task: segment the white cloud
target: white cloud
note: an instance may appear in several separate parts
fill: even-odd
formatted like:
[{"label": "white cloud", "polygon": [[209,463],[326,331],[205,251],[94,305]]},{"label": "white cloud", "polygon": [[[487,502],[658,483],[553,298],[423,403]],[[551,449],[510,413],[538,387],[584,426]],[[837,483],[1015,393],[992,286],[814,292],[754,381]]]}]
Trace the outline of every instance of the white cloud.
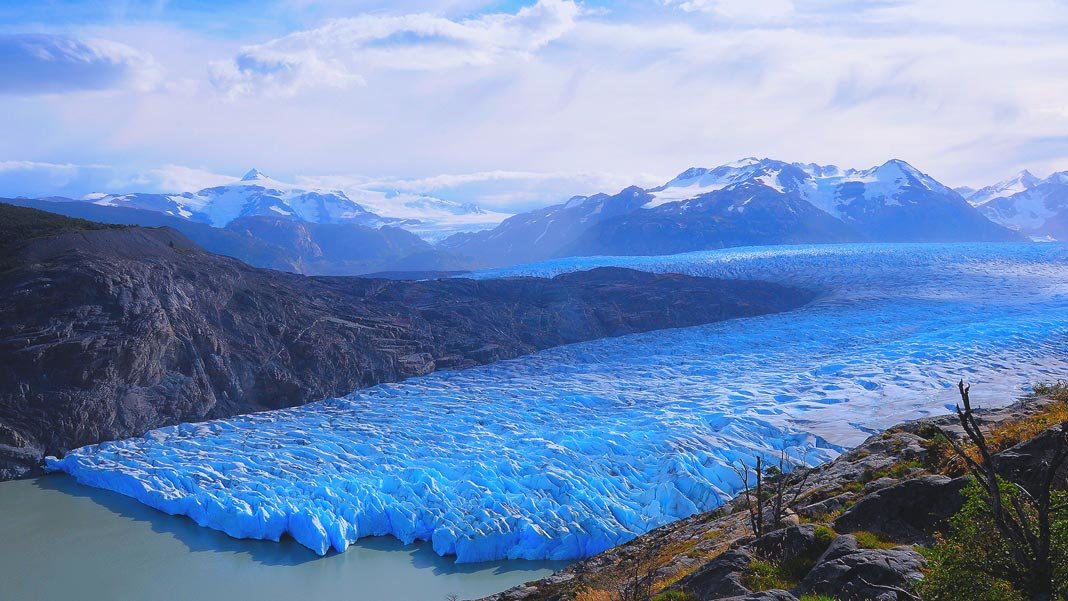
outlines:
[{"label": "white cloud", "polygon": [[111,173],[111,167],[106,165],[61,163],[23,160],[0,160],[0,196],[12,197],[19,196],[80,196],[90,189],[107,181]]},{"label": "white cloud", "polygon": [[378,70],[435,70],[489,65],[510,57],[522,57],[557,39],[573,27],[580,8],[571,0],[539,0],[535,5],[523,8],[514,14],[490,14],[464,20],[454,20],[429,14],[373,15],[336,19],[318,28],[298,32],[261,44],[244,47],[233,60],[212,63],[212,80],[220,90],[230,95],[248,94],[260,90],[290,95],[304,88],[319,86],[345,88],[364,82],[366,72]]},{"label": "white cloud", "polygon": [[677,7],[686,12],[707,12],[732,21],[749,22],[773,21],[785,18],[794,12],[794,0],[661,0],[665,5]]},{"label": "white cloud", "polygon": [[190,192],[221,185],[234,181],[237,177],[219,174],[206,169],[189,167],[180,165],[169,164],[161,167],[150,169],[143,176],[135,178],[135,182],[150,185],[151,189],[166,192]]},{"label": "white cloud", "polygon": [[104,39],[80,39],[73,36],[45,34],[0,34],[0,94],[29,95],[122,89],[148,90],[158,82],[160,75],[159,69],[152,56],[124,44]]},{"label": "white cloud", "polygon": [[[108,163],[144,173],[156,165],[198,165],[210,172],[240,174],[254,165],[282,179],[300,174],[392,174],[397,178],[368,178],[406,189],[515,210],[595,191],[615,191],[628,184],[654,185],[690,166],[708,166],[752,155],[864,167],[900,156],[949,184],[980,184],[1025,167],[1045,171],[1068,169],[1068,125],[1062,99],[1068,98],[1068,79],[1060,76],[1068,49],[1068,4],[1051,0],[914,2],[903,0],[796,0],[788,17],[761,20],[714,11],[685,11],[659,1],[619,5],[600,13],[563,2],[535,4],[524,11],[476,16],[476,0],[450,6],[427,0],[419,6],[440,16],[398,14],[397,3],[363,3],[379,12],[317,23],[287,37],[251,29],[240,40],[148,23],[80,30],[78,38],[109,39],[152,53],[174,81],[194,80],[200,85],[156,87],[151,94],[50,94],[33,100],[0,94],[0,159],[29,157],[60,163]],[[236,80],[216,83],[235,98],[219,95],[204,75],[208,61],[244,55],[277,68],[264,74],[230,61]],[[276,36],[276,41],[241,47]]]},{"label": "white cloud", "polygon": [[663,183],[672,177],[642,173],[573,172],[569,171],[545,172],[509,171],[495,171],[455,174],[444,174],[418,178],[375,178],[359,175],[297,176],[298,184],[331,189],[340,189],[357,195],[363,190],[373,190],[390,193],[424,194],[459,202],[472,202],[486,208],[507,211],[519,211],[561,202],[575,195],[586,195],[602,192],[615,192],[631,185],[650,187]]}]

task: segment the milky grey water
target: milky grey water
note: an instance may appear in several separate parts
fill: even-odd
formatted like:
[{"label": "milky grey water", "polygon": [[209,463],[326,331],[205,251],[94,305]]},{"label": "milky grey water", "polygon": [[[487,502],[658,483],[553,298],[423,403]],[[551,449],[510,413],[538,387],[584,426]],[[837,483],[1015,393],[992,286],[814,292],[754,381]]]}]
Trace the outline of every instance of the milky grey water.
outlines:
[{"label": "milky grey water", "polygon": [[66,475],[53,475],[31,480],[0,483],[0,599],[7,601],[93,600],[147,600],[322,599],[440,601],[452,592],[466,599],[497,592],[519,583],[540,578],[567,564],[560,562],[512,561],[459,565],[434,553],[426,543],[407,546],[392,538],[365,538],[345,552],[321,558],[293,541],[274,542],[233,539],[223,533],[197,526],[188,518],[163,514],[123,495],[79,485]]}]

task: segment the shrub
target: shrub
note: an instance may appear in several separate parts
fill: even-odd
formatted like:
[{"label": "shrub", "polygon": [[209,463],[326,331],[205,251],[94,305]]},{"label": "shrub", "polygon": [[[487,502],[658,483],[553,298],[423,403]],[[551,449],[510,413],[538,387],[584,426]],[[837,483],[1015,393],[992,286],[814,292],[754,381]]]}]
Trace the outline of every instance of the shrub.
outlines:
[{"label": "shrub", "polygon": [[815,532],[815,541],[825,550],[833,541],[837,537],[837,533],[832,529],[825,525],[817,525]]},{"label": "shrub", "polygon": [[747,588],[756,592],[774,589],[788,589],[794,586],[796,582],[784,578],[780,571],[780,567],[769,561],[756,559],[751,561],[742,575],[741,582]]},{"label": "shrub", "polygon": [[865,549],[889,549],[897,547],[899,545],[882,537],[879,534],[867,531],[859,531],[851,533],[856,539],[859,547]]},{"label": "shrub", "polygon": [[683,591],[672,590],[660,593],[652,597],[650,601],[698,601],[698,598],[695,594]]},{"label": "shrub", "polygon": [[[921,551],[928,561],[927,573],[917,587],[923,601],[956,601],[966,599],[978,601],[1024,601],[1028,598],[1011,580],[1022,569],[1015,561],[1009,544],[995,526],[981,486],[973,482],[965,490],[966,504],[951,521],[951,535],[947,538],[941,537],[935,546]],[[1068,598],[1068,512],[1062,509],[1055,518],[1052,541],[1055,560],[1054,580],[1058,585],[1060,598]],[[1020,495],[1019,488],[1003,482],[1003,495],[1010,500]],[[1058,493],[1055,503],[1062,505],[1068,501],[1068,494]]]},{"label": "shrub", "polygon": [[1068,402],[1068,380],[1058,380],[1057,382],[1049,383],[1041,383],[1034,385],[1033,389],[1035,394],[1042,396],[1049,397],[1059,401],[1064,401]]}]

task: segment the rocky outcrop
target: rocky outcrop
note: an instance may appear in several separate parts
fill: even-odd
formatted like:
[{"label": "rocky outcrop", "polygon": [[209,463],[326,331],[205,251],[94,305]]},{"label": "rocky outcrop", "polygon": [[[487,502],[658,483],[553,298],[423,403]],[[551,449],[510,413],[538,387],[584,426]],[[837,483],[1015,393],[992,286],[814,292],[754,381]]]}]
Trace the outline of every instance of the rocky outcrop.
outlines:
[{"label": "rocky outcrop", "polygon": [[0,480],[32,473],[44,454],[58,454],[86,444],[138,435],[160,426],[291,406],[442,369],[460,369],[567,343],[789,309],[812,299],[813,293],[763,283],[714,280],[609,268],[545,279],[394,281],[349,277],[308,277],[250,267],[238,261],[204,252],[174,230],[104,226],[0,204],[0,460]]},{"label": "rocky outcrop", "polygon": [[[898,424],[809,473],[795,516],[820,524],[786,525],[757,539],[751,535],[746,510],[738,499],[715,511],[697,515],[669,524],[573,565],[547,579],[532,582],[484,600],[558,601],[611,598],[622,579],[635,572],[636,560],[652,567],[655,582],[673,582],[667,589],[693,594],[699,601],[793,601],[805,595],[823,595],[854,601],[903,601],[915,599],[912,584],[921,577],[925,561],[913,546],[917,543],[929,543],[962,506],[965,480],[932,473],[927,468],[947,452],[941,437],[960,438],[964,434],[955,415],[944,415]],[[993,456],[1002,473],[1023,482],[1056,442],[1055,430],[1049,430]],[[1029,397],[1007,407],[980,412],[983,425],[1024,421],[1064,400]],[[757,578],[757,566],[781,568],[775,588]]]},{"label": "rocky outcrop", "polygon": [[922,577],[922,569],[925,564],[923,557],[910,547],[904,546],[892,549],[859,549],[839,554],[832,558],[821,558],[796,589],[805,593],[824,594],[846,599],[861,599],[875,601],[897,601],[908,596],[907,590],[911,583]]},{"label": "rocky outcrop", "polygon": [[875,491],[865,496],[834,521],[834,529],[841,532],[869,531],[883,535],[891,540],[908,543],[933,544],[932,533],[945,530],[947,521],[962,508],[964,500],[961,492],[967,484],[967,478],[950,478],[939,475],[930,475],[904,481]]},{"label": "rocky outcrop", "polygon": [[743,549],[734,549],[725,552],[708,563],[679,583],[679,588],[692,593],[703,599],[715,599],[748,596],[751,592],[742,582],[743,574],[754,559],[753,553]]}]

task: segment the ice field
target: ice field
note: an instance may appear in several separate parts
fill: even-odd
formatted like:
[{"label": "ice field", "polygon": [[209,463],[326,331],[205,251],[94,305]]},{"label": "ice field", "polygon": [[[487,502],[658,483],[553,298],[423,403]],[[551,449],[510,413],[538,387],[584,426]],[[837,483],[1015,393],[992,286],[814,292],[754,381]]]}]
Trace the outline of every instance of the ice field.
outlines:
[{"label": "ice field", "polygon": [[391,534],[404,541],[430,540],[435,551],[469,562],[505,558],[571,559],[593,554],[674,519],[716,507],[737,491],[740,483],[729,464],[781,451],[813,464],[830,459],[874,431],[904,420],[943,411],[955,401],[953,384],[961,377],[973,383],[973,398],[981,405],[1008,404],[1034,382],[1068,376],[1068,246],[1059,244],[975,245],[901,244],[743,248],[660,257],[615,257],[568,259],[475,274],[476,278],[521,274],[548,275],[606,265],[732,278],[754,278],[818,288],[824,293],[814,303],[792,312],[576,344],[465,371],[438,373],[292,409],[156,430],[145,437],[85,447],[47,464],[88,484],[120,492],[169,513],[188,515],[198,523],[236,536],[276,540],[287,534],[319,554],[343,549],[362,536]]}]

